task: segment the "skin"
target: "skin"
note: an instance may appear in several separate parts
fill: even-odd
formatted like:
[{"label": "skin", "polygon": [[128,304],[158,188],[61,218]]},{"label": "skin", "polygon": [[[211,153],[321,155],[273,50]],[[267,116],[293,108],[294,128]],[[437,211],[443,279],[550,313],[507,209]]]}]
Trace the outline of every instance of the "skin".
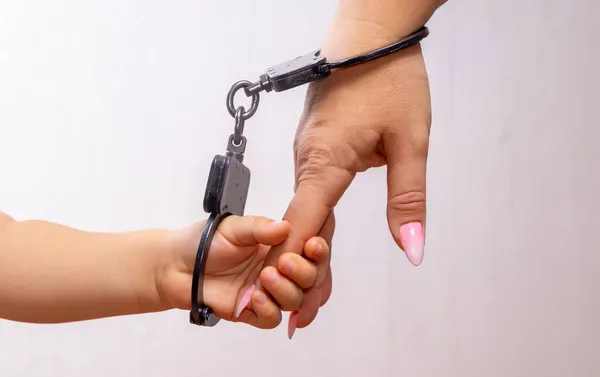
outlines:
[{"label": "skin", "polygon": [[[414,265],[421,264],[423,249],[425,222],[425,177],[431,115],[428,80],[421,48],[417,45],[391,56],[346,70],[340,70],[326,80],[312,84],[308,91],[304,111],[294,143],[296,179],[295,194],[283,218],[290,222],[263,239],[260,231],[250,231],[251,236],[235,235],[233,229],[215,237],[224,260],[233,260],[231,266],[221,260],[209,261],[205,298],[221,317],[246,322],[261,328],[273,328],[281,319],[281,309],[294,311],[290,317],[290,336],[297,327],[305,327],[313,321],[319,309],[330,297],[332,285],[329,250],[335,224],[333,209],[358,172],[388,164],[388,220],[392,236]],[[83,232],[47,222],[16,222],[6,215],[0,214],[0,317],[27,322],[53,323],[165,310],[172,308],[188,309],[185,297],[191,281],[190,261],[195,250],[201,223],[180,231],[154,230],[117,234]],[[341,0],[331,31],[321,51],[331,60],[356,55],[393,42],[424,25],[444,0]],[[294,259],[307,276],[294,276],[282,266]],[[238,319],[235,310],[249,298]],[[233,256],[233,250],[242,250],[243,257]],[[297,257],[303,252],[313,263]]]},{"label": "skin", "polygon": [[[0,211],[0,318],[16,321],[36,323],[61,323],[177,309],[190,310],[189,298],[195,257],[204,222],[196,223],[185,229],[171,230],[158,229],[121,233],[100,233],[83,231],[57,224],[41,221],[16,221]],[[271,246],[279,244],[289,236],[290,223],[259,217],[229,217],[222,222],[214,237],[208,257],[204,285],[204,301],[224,320],[243,322],[259,328],[275,328],[281,322],[281,310],[297,310],[303,302],[303,289],[308,289],[316,282],[318,271],[326,270],[329,258],[329,248],[322,238],[314,237],[307,241],[303,248],[305,258],[291,252],[281,257],[278,266],[263,269],[265,258]],[[244,296],[257,278],[266,290],[252,293],[246,301]]]},{"label": "skin", "polygon": [[[422,262],[425,239],[426,201],[426,186],[425,181],[431,119],[431,109],[428,77],[420,45],[415,45],[397,53],[359,66],[337,71],[326,79],[310,84],[303,113],[294,142],[295,170],[295,193],[283,218],[292,224],[290,237],[270,251],[265,263],[273,266],[284,253],[300,253],[306,240],[320,234],[330,243],[334,225],[334,208],[357,174],[371,168],[387,165],[387,182],[388,194],[387,217],[392,237],[415,266]],[[395,42],[426,24],[437,8],[446,1],[437,0],[341,0],[330,32],[322,48],[323,53],[330,61],[357,55]],[[290,315],[290,327],[306,327],[314,320],[320,307],[329,299],[332,287],[331,268],[327,273],[320,276],[313,287],[306,291],[301,310]]]}]

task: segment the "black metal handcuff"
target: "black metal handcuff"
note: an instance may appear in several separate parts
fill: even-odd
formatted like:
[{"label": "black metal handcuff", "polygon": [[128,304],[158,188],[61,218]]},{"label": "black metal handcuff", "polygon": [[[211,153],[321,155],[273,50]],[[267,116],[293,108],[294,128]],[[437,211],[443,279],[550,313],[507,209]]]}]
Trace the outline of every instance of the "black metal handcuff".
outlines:
[{"label": "black metal handcuff", "polygon": [[[243,216],[251,177],[250,171],[243,163],[247,140],[243,134],[245,122],[256,113],[260,100],[260,92],[280,92],[328,77],[336,69],[345,68],[364,63],[386,56],[418,43],[429,35],[429,29],[424,26],[403,39],[391,45],[357,56],[333,62],[329,62],[318,50],[270,68],[256,82],[240,81],[232,86],[227,96],[227,110],[235,120],[234,132],[229,137],[225,155],[217,155],[213,158],[205,193],[203,207],[209,217],[204,227],[198,249],[192,278],[190,324],[212,327],[216,325],[220,320],[209,307],[205,305],[203,295],[203,281],[208,254],[213,237],[221,221],[230,215]],[[250,109],[246,110],[243,106],[235,107],[234,96],[242,88],[251,101]]]}]

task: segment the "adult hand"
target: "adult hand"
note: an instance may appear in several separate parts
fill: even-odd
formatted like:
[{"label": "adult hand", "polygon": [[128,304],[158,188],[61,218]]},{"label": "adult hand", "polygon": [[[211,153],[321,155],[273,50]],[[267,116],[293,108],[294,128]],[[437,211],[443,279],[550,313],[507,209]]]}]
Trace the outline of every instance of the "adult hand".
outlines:
[{"label": "adult hand", "polygon": [[[423,261],[425,237],[426,197],[425,180],[431,118],[431,109],[428,78],[420,45],[416,45],[405,50],[375,61],[335,72],[328,78],[309,86],[303,115],[294,142],[296,182],[295,194],[284,217],[292,226],[290,236],[283,244],[272,249],[266,259],[266,265],[275,265],[279,256],[286,252],[300,252],[307,239],[318,234],[330,242],[334,226],[333,209],[357,173],[387,164],[387,183],[388,193],[387,216],[390,230],[395,241],[415,267]],[[415,0],[377,1],[349,0],[342,3],[331,34],[322,50],[324,55],[331,61],[360,54],[397,41],[423,25],[442,2]],[[328,269],[305,294],[305,299],[299,313],[293,312],[290,318],[290,332],[309,325],[331,294],[332,270]],[[396,28],[393,22],[402,11],[413,17]]]}]

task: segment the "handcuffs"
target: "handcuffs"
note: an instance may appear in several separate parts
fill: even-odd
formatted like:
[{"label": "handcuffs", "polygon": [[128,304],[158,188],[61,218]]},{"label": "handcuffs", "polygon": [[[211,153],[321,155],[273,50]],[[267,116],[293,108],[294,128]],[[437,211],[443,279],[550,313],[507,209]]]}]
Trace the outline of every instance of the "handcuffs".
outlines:
[{"label": "handcuffs", "polygon": [[[222,220],[231,215],[243,216],[251,177],[250,171],[243,163],[247,140],[243,133],[246,120],[250,119],[257,111],[261,92],[282,92],[308,83],[326,78],[335,70],[361,64],[389,55],[418,43],[429,35],[428,27],[423,27],[394,44],[357,56],[329,63],[319,50],[309,53],[270,68],[255,82],[239,81],[232,86],[227,96],[226,106],[229,113],[235,120],[234,132],[229,136],[225,155],[216,155],[213,159],[205,192],[203,206],[205,212],[209,214],[200,239],[193,272],[191,295],[190,323],[198,326],[213,327],[220,321],[211,308],[205,305],[203,294],[204,272],[213,237]],[[233,98],[239,90],[244,90],[245,95],[251,98],[251,106],[247,111],[243,106],[235,107]]]}]

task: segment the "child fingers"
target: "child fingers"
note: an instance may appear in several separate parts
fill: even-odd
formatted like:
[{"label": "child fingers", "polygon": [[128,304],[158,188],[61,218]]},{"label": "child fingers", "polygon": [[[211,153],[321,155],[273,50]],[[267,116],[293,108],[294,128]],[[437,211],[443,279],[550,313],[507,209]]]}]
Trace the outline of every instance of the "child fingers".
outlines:
[{"label": "child fingers", "polygon": [[280,309],[275,302],[262,291],[254,291],[250,298],[251,302],[248,308],[245,308],[239,316],[233,321],[246,323],[254,327],[261,329],[275,329],[281,322],[282,318],[282,314]]},{"label": "child fingers", "polygon": [[[331,284],[330,262],[331,254],[330,247],[335,227],[335,217],[332,209],[318,234],[321,237],[315,237],[311,239],[305,244],[304,253],[307,258],[314,258],[317,263],[317,278],[313,287],[306,292],[303,303],[300,310],[290,317],[288,332],[290,339],[297,327],[302,328],[308,326],[315,318],[319,310],[319,307],[326,302],[330,294]],[[318,254],[325,251],[327,255],[320,255]],[[321,249],[318,245],[326,247],[325,250]],[[329,292],[323,292],[323,289],[329,289]]]},{"label": "child fingers", "polygon": [[313,286],[317,277],[317,266],[311,261],[295,253],[285,253],[279,259],[277,269],[286,277],[303,289],[307,289]]},{"label": "child fingers", "polygon": [[274,299],[282,310],[289,311],[297,310],[303,302],[303,293],[302,289],[280,273],[276,268],[269,266],[262,270],[260,276],[260,282],[262,286]]},{"label": "child fingers", "polygon": [[280,309],[275,302],[260,290],[258,290],[253,292],[251,300],[252,304],[252,309],[257,318],[255,326],[262,329],[272,329],[276,327],[281,323],[282,317]]},{"label": "child fingers", "polygon": [[231,243],[238,246],[253,246],[259,244],[263,244],[272,246],[282,243],[288,236],[290,229],[289,223],[285,221],[276,221],[265,217],[255,216],[229,216],[223,221],[219,227],[219,232]]}]

